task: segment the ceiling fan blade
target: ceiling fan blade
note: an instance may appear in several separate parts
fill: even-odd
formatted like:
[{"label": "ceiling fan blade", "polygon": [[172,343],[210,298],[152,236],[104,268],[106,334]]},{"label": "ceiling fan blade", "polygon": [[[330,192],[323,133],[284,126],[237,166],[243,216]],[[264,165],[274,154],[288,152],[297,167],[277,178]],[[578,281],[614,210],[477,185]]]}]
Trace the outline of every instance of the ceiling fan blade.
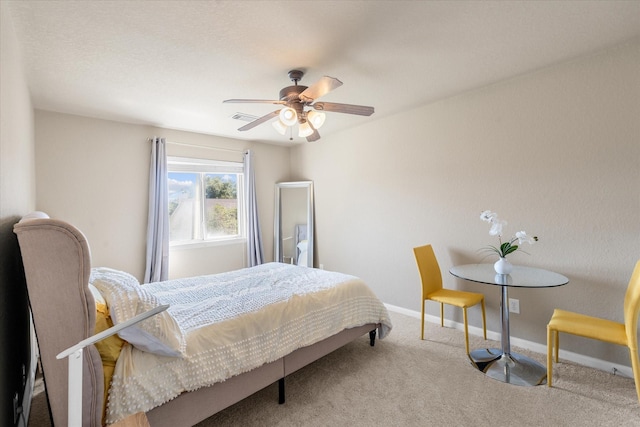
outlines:
[{"label": "ceiling fan blade", "polygon": [[309,124],[312,130],[313,128],[313,133],[307,137],[306,138],[308,142],[312,142],[316,141],[320,139],[320,135],[317,130],[317,128],[316,130],[310,122]]},{"label": "ceiling fan blade", "polygon": [[301,101],[309,103],[316,99],[341,86],[343,83],[339,80],[335,78],[327,76],[323,76],[322,78],[312,85],[303,91],[299,96]]},{"label": "ceiling fan blade", "polygon": [[349,104],[335,103],[325,102],[317,102],[311,105],[315,110],[321,111],[325,111],[368,116],[372,115],[374,112],[374,107],[357,105]]},{"label": "ceiling fan blade", "polygon": [[224,100],[223,103],[260,103],[281,104],[286,104],[286,102],[285,101],[275,100],[271,100],[249,99],[227,99],[229,100]]},{"label": "ceiling fan blade", "polygon": [[279,115],[280,110],[276,110],[259,118],[243,126],[238,129],[240,131],[246,131],[251,129]]}]

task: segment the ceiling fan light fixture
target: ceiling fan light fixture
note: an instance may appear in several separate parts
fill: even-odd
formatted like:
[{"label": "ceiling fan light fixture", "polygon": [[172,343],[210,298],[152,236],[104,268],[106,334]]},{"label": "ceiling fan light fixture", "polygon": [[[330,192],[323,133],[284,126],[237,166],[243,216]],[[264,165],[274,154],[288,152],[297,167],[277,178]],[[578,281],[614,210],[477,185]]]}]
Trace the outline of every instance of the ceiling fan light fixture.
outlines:
[{"label": "ceiling fan light fixture", "polygon": [[280,121],[286,126],[293,126],[297,121],[297,116],[296,112],[293,108],[287,107],[286,107],[282,109],[281,110],[279,114]]},{"label": "ceiling fan light fixture", "polygon": [[299,124],[299,137],[307,137],[313,134],[313,130],[310,125],[308,121]]},{"label": "ceiling fan light fixture", "polygon": [[326,114],[321,112],[313,111],[314,110],[307,112],[307,120],[309,120],[315,129],[319,129],[324,123],[326,118]]},{"label": "ceiling fan light fixture", "polygon": [[272,124],[275,130],[282,135],[285,135],[287,128],[287,126],[279,119],[275,121]]}]

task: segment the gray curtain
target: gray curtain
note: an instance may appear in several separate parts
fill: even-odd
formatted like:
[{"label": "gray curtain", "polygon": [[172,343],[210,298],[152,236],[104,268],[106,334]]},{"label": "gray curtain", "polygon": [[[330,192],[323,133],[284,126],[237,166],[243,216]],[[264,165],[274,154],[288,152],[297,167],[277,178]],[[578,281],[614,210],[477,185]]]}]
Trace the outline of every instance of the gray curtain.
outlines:
[{"label": "gray curtain", "polygon": [[247,202],[247,252],[248,266],[251,267],[264,263],[263,247],[256,200],[255,181],[253,162],[253,155],[251,151],[247,151],[244,156],[245,191]]},{"label": "gray curtain", "polygon": [[167,173],[166,142],[164,138],[153,137],[152,141],[151,160],[149,180],[149,203],[147,237],[147,250],[144,283],[168,280],[169,244],[169,231]]}]

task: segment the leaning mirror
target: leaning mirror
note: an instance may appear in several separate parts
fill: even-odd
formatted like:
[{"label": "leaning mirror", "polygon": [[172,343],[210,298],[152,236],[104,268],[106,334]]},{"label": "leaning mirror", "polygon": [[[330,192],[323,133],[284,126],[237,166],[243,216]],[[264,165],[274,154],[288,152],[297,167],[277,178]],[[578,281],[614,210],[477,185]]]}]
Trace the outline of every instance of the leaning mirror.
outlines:
[{"label": "leaning mirror", "polygon": [[303,266],[313,267],[314,230],[313,219],[314,204],[313,199],[313,181],[297,181],[276,183],[275,196],[274,249],[275,261]]}]

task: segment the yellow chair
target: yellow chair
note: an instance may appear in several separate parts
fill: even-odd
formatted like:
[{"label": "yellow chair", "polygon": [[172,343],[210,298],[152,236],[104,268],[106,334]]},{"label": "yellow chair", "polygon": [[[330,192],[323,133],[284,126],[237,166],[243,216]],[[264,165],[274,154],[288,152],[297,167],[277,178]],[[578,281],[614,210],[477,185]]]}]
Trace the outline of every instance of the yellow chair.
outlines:
[{"label": "yellow chair", "polygon": [[629,350],[638,399],[640,403],[640,366],[638,358],[637,325],[640,307],[640,261],[638,261],[632,274],[624,299],[624,323],[620,323],[609,320],[567,311],[555,309],[550,321],[547,326],[547,386],[552,387],[552,351],[556,363],[558,362],[559,340],[559,333],[562,332],[615,344],[627,346]]},{"label": "yellow chair", "polygon": [[421,339],[424,339],[424,327],[425,305],[426,300],[432,300],[440,303],[440,308],[441,326],[444,326],[444,304],[447,304],[462,308],[463,312],[466,354],[469,354],[468,324],[467,321],[467,308],[480,303],[482,308],[482,312],[484,339],[486,340],[486,323],[484,295],[480,293],[475,293],[455,290],[443,289],[441,272],[431,244],[413,248],[422,283],[421,332]]}]

